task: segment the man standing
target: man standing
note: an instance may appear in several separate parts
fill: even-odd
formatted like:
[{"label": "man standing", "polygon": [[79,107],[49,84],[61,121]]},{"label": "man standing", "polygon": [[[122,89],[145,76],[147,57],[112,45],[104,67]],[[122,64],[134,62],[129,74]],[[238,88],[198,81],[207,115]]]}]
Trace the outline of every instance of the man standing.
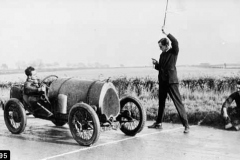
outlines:
[{"label": "man standing", "polygon": [[[231,94],[225,101],[222,106],[221,113],[225,121],[225,129],[230,129],[232,128],[238,131],[240,126],[235,122],[239,120],[240,116],[240,81],[238,81],[236,86],[237,90],[237,91]],[[230,108],[231,104],[234,100],[237,106],[233,108]],[[230,115],[231,113],[232,115],[231,119],[228,114],[228,111]],[[235,123],[235,125],[231,124],[234,123]],[[233,114],[234,112],[236,114]]]},{"label": "man standing", "polygon": [[[162,123],[164,115],[165,104],[167,96],[168,93],[170,96],[178,112],[180,119],[182,123],[185,128],[183,133],[187,133],[189,132],[189,128],[186,111],[182,102],[180,93],[178,88],[179,84],[177,76],[176,64],[179,51],[178,42],[175,38],[175,37],[170,34],[165,32],[164,27],[161,32],[166,35],[169,39],[169,40],[167,38],[163,38],[158,41],[158,44],[162,52],[160,56],[159,62],[153,59],[153,64],[155,67],[155,69],[159,71],[158,77],[159,83],[159,103],[158,116],[156,122],[152,125],[147,127],[150,128],[155,128],[162,129]],[[171,43],[171,47],[170,48],[169,41],[170,39]]]}]

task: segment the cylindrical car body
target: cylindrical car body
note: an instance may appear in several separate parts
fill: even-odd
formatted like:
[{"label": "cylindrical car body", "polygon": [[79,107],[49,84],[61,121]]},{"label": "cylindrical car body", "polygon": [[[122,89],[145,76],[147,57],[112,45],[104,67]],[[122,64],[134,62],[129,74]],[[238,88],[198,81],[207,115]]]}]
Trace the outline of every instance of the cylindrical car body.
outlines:
[{"label": "cylindrical car body", "polygon": [[[67,97],[67,105],[66,109],[67,109],[66,113],[69,113],[71,107],[77,103],[82,102],[86,103],[90,105],[98,107],[98,110],[100,110],[101,114],[105,114],[108,118],[111,116],[116,117],[120,111],[120,105],[119,98],[117,94],[116,90],[112,83],[108,82],[93,81],[77,79],[75,78],[59,78],[57,79],[51,83],[48,93],[48,98],[49,96],[50,101],[58,101],[59,97],[59,95],[66,95]],[[63,109],[60,109],[56,108],[57,111],[61,111]],[[56,105],[55,107],[61,107],[57,105]]]}]

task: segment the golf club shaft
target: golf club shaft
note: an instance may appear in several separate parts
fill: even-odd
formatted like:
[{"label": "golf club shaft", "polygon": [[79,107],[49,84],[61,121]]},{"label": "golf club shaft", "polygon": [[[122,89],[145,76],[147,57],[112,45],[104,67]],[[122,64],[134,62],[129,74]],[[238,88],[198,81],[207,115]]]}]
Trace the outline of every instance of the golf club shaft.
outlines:
[{"label": "golf club shaft", "polygon": [[164,22],[163,27],[165,27],[166,17],[168,4],[168,0],[167,1],[165,12]]}]

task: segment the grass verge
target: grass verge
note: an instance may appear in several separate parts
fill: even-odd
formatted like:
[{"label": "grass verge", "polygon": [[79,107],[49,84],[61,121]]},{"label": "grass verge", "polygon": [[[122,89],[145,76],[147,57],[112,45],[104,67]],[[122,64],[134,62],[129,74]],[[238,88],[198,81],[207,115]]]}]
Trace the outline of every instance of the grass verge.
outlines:
[{"label": "grass verge", "polygon": [[[187,79],[181,80],[179,89],[181,94],[184,105],[187,112],[188,118],[190,124],[200,125],[204,125],[216,127],[220,127],[224,125],[223,119],[220,114],[222,104],[229,95],[233,92],[235,83],[239,80],[238,75],[237,77],[227,78],[208,78],[210,77],[195,79]],[[152,120],[156,119],[158,110],[158,82],[148,77],[140,78],[131,78],[123,77],[114,80],[111,82],[115,85],[119,95],[128,94],[139,98],[141,103],[145,107],[147,114],[147,120]],[[169,97],[167,97],[166,104],[164,122],[176,123],[180,123],[177,111],[174,105]],[[10,83],[10,82],[5,84],[0,84],[0,89],[1,97],[9,97],[10,86],[17,83]]]}]

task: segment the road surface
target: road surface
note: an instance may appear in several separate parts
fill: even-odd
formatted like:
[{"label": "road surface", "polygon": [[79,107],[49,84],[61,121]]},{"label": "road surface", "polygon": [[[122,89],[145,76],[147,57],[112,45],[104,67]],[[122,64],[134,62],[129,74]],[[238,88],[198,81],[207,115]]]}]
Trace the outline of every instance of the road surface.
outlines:
[{"label": "road surface", "polygon": [[67,159],[72,160],[78,160],[82,159],[87,160],[110,160],[114,159],[143,160],[157,160],[161,159],[166,160],[186,159],[193,160],[208,160],[212,159],[221,160],[240,159],[240,132],[229,131],[199,126],[191,126],[190,134],[184,134],[182,125],[165,123],[163,124],[164,130],[152,129],[148,129],[146,126],[151,124],[152,122],[148,121],[142,132],[141,132],[134,137],[125,136],[120,130],[109,130],[101,132],[100,138],[94,145],[89,147],[79,146],[76,141],[72,137],[68,125],[61,127],[56,127],[49,121],[28,117],[27,122],[27,126],[24,132],[19,135],[13,135],[6,129],[2,111],[0,111],[0,150],[10,150],[11,154],[11,160],[39,160],[44,159],[59,160],[63,160]]}]

